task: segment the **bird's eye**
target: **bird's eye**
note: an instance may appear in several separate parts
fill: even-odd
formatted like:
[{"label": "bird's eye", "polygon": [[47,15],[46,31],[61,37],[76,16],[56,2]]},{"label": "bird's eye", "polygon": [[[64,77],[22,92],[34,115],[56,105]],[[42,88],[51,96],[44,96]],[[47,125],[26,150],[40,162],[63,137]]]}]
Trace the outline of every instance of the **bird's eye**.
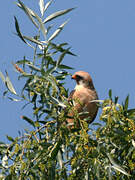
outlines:
[{"label": "bird's eye", "polygon": [[77,79],[82,80],[84,78],[82,76],[78,75],[76,75]]}]

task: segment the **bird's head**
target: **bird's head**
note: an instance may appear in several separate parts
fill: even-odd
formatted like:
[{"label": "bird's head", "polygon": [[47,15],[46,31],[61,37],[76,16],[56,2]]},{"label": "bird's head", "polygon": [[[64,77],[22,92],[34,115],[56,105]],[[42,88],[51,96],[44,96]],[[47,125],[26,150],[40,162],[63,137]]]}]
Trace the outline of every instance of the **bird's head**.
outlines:
[{"label": "bird's head", "polygon": [[94,89],[94,88],[93,84],[92,79],[88,72],[80,71],[76,72],[73,76],[72,74],[72,79],[76,80],[77,85],[80,85],[87,88]]}]

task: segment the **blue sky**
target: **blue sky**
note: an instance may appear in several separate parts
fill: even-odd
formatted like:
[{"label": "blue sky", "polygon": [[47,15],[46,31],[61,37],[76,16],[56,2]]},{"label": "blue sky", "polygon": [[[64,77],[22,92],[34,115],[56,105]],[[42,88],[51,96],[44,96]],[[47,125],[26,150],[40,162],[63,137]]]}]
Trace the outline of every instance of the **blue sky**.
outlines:
[{"label": "blue sky", "polygon": [[[76,69],[70,72],[73,73],[79,70],[83,70],[89,72],[92,77],[100,99],[104,99],[108,97],[108,90],[112,88],[114,96],[119,96],[121,103],[129,93],[130,97],[130,107],[134,109],[135,103],[135,86],[134,82],[135,66],[135,1],[133,0],[84,0],[54,0],[54,2],[48,10],[48,15],[56,11],[73,7],[78,7],[64,18],[60,18],[56,21],[59,25],[66,19],[70,18],[70,22],[66,25],[64,30],[56,40],[59,42],[68,42],[72,47],[72,51],[78,55],[77,57],[67,56],[64,61],[65,64],[72,66]],[[15,30],[14,23],[14,15],[18,18],[21,30],[28,35],[33,35],[35,32],[34,26],[19,8],[15,5],[15,1],[8,0],[4,1],[1,1],[0,14],[1,30],[0,37],[1,42],[0,63],[0,70],[4,73],[5,69],[7,69],[12,81],[16,87],[16,91],[23,84],[17,81],[17,75],[12,66],[11,62],[21,59],[24,55],[27,57],[31,57],[32,53],[31,49],[24,44],[19,38],[14,35]],[[21,110],[22,104],[13,102],[2,98],[2,93],[4,90],[4,86],[0,80],[0,102],[1,112],[0,141],[6,141],[5,135],[7,134],[14,137],[18,135],[18,131],[28,127],[28,125],[19,117],[22,115],[26,115],[26,113],[31,113],[29,108],[24,111]],[[38,4],[38,0],[23,0],[23,2],[31,8],[37,10]],[[74,88],[75,84],[68,79],[66,85],[71,90]],[[99,114],[97,118],[98,121]]]}]

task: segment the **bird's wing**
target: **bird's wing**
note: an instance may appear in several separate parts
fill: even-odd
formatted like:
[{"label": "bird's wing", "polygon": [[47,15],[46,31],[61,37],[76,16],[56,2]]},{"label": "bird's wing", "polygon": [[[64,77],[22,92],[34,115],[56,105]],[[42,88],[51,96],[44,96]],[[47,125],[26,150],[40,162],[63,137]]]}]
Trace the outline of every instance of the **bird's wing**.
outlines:
[{"label": "bird's wing", "polygon": [[[71,127],[71,130],[74,126],[74,117],[73,119],[74,115],[75,108],[79,113],[81,111],[81,107],[78,103],[77,105],[74,105],[74,106],[70,111],[68,114],[68,116],[73,117],[71,118],[67,118],[66,120],[69,126],[70,129]],[[72,90],[68,98],[69,103],[71,100],[73,100],[73,97],[76,96],[76,90]],[[77,126],[79,126],[78,122],[76,122],[77,124]],[[73,102],[74,104],[74,101]]]},{"label": "bird's wing", "polygon": [[68,101],[72,100],[74,94],[76,90],[72,90],[68,98]]},{"label": "bird's wing", "polygon": [[[79,94],[76,90],[72,90],[68,98],[68,101],[71,101],[72,100],[74,107],[78,112],[81,112],[83,108],[83,107],[80,102]],[[71,115],[73,113],[72,111]]]}]

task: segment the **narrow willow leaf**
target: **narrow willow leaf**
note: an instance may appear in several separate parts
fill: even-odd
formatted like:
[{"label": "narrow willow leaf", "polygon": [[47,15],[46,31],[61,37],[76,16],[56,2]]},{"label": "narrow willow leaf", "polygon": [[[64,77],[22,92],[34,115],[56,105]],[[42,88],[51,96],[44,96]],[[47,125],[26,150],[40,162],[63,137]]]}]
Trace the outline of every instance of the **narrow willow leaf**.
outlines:
[{"label": "narrow willow leaf", "polygon": [[63,165],[62,155],[60,150],[59,149],[57,156],[58,161],[61,169],[62,169]]},{"label": "narrow willow leaf", "polygon": [[11,82],[7,72],[6,73],[7,77],[6,75],[6,82],[5,80],[6,85],[10,92],[16,95],[17,95],[17,94]]},{"label": "narrow willow leaf", "polygon": [[47,31],[45,28],[45,27],[44,23],[43,23],[41,18],[35,13],[35,17],[39,23],[40,24],[40,28],[42,32],[45,39],[46,39],[46,35]]},{"label": "narrow willow leaf", "polygon": [[131,109],[127,110],[128,114],[130,115],[135,114],[135,109]]},{"label": "narrow willow leaf", "polygon": [[111,165],[109,165],[108,170],[108,172],[109,180],[112,180],[112,174]]},{"label": "narrow willow leaf", "polygon": [[54,0],[51,0],[47,3],[46,4],[44,9],[44,13],[46,11],[53,1]]},{"label": "narrow willow leaf", "polygon": [[[52,47],[52,49],[55,49],[60,52],[63,52],[67,49],[62,48],[61,45],[57,45],[51,42],[49,42]],[[73,56],[77,56],[78,55],[71,53],[73,52],[68,51],[67,53]]]},{"label": "narrow willow leaf", "polygon": [[135,149],[135,142],[132,138],[132,144]]},{"label": "narrow willow leaf", "polygon": [[89,171],[88,169],[85,173],[85,180],[89,180]]},{"label": "narrow willow leaf", "polygon": [[0,77],[5,84],[5,82],[6,80],[2,72],[0,70]]},{"label": "narrow willow leaf", "polygon": [[39,4],[40,10],[42,17],[44,14],[44,0],[39,0]]},{"label": "narrow willow leaf", "polygon": [[19,25],[16,17],[14,17],[15,21],[15,29],[16,27],[17,34],[24,43],[26,43],[26,42],[23,37],[23,36],[20,31]]},{"label": "narrow willow leaf", "polygon": [[25,73],[21,76],[19,77],[27,77],[31,78],[35,77],[31,74]]},{"label": "narrow willow leaf", "polygon": [[22,8],[31,21],[38,29],[38,25],[35,21],[32,16],[33,16],[33,12],[31,15],[31,11],[28,9],[30,8],[28,8],[19,0],[18,1],[19,3]]},{"label": "narrow willow leaf", "polygon": [[24,64],[22,65],[30,63],[30,61],[25,59],[25,56],[23,60],[19,60],[15,63],[19,65]]},{"label": "narrow willow leaf", "polygon": [[54,77],[58,80],[64,80],[66,76],[64,75],[58,75],[60,76],[56,76]]},{"label": "narrow willow leaf", "polygon": [[74,9],[76,8],[69,8],[71,9],[67,9],[60,11],[56,12],[47,17],[43,22],[44,23],[46,23],[54,19],[67,13],[73,10]]},{"label": "narrow willow leaf", "polygon": [[43,43],[42,42],[35,39],[31,37],[25,36],[23,36],[23,38],[29,41],[31,41],[31,42],[36,44],[39,45],[43,46]]},{"label": "narrow willow leaf", "polygon": [[[8,156],[6,155],[4,155],[1,162],[3,167],[8,168]],[[5,179],[5,178],[4,177],[4,179]]]},{"label": "narrow willow leaf", "polygon": [[52,67],[48,69],[45,73],[46,77],[47,76],[56,70],[56,67]]},{"label": "narrow willow leaf", "polygon": [[35,66],[31,64],[27,64],[30,68],[36,71],[39,71],[40,73],[41,70]]},{"label": "narrow willow leaf", "polygon": [[59,67],[59,69],[75,69],[71,67],[66,65],[60,64]]},{"label": "narrow willow leaf", "polygon": [[51,41],[58,36],[61,31],[62,31],[64,27],[67,23],[69,21],[66,21],[61,25],[59,27],[52,35],[48,40],[49,41]]},{"label": "narrow willow leaf", "polygon": [[8,99],[10,99],[11,101],[18,102],[22,100],[19,99],[8,97]]},{"label": "narrow willow leaf", "polygon": [[59,67],[59,66],[65,56],[69,50],[71,48],[69,48],[63,52],[60,56],[56,64],[56,67],[60,68]]},{"label": "narrow willow leaf", "polygon": [[132,176],[126,172],[122,167],[115,165],[111,166],[111,167],[120,172],[128,176]]},{"label": "narrow willow leaf", "polygon": [[1,141],[0,142],[0,147],[7,147],[5,143]]},{"label": "narrow willow leaf", "polygon": [[124,109],[126,112],[128,110],[129,100],[129,95],[128,95],[125,100]]},{"label": "narrow willow leaf", "polygon": [[109,97],[112,101],[112,90],[110,88],[109,93]]},{"label": "narrow willow leaf", "polygon": [[3,92],[3,97],[5,97],[8,92],[8,90],[7,90]]},{"label": "narrow willow leaf", "polygon": [[7,135],[8,136],[6,136],[9,141],[14,142],[15,141],[12,137]]},{"label": "narrow willow leaf", "polygon": [[129,176],[131,175],[127,173],[121,166],[116,163],[112,157],[108,154],[107,154],[110,161],[112,165],[111,167],[124,174],[128,176]]},{"label": "narrow willow leaf", "polygon": [[119,98],[120,97],[116,96],[115,97],[114,103],[117,104]]},{"label": "narrow willow leaf", "polygon": [[99,123],[92,123],[93,126],[101,126],[99,127],[103,126]]},{"label": "narrow willow leaf", "polygon": [[19,7],[23,9],[33,23],[37,28],[39,28],[38,24],[34,21],[33,17],[36,18],[40,25],[41,30],[45,38],[46,38],[46,30],[43,23],[41,19],[34,11],[29,8],[25,6],[24,5],[20,0],[18,0],[20,4],[17,4]]},{"label": "narrow willow leaf", "polygon": [[22,116],[22,120],[23,119],[28,122],[28,123],[34,127],[35,127],[35,125],[33,121],[34,120],[32,120],[25,116]]},{"label": "narrow willow leaf", "polygon": [[46,80],[48,80],[51,84],[53,87],[54,88],[55,88],[57,92],[58,90],[58,88],[56,79],[54,78],[55,77],[50,74],[47,78],[46,76]]},{"label": "narrow willow leaf", "polygon": [[[32,16],[35,17],[35,12],[31,9],[27,7],[27,8]],[[18,7],[22,9],[23,10],[22,6],[20,5],[22,4],[16,3]]]},{"label": "narrow willow leaf", "polygon": [[65,104],[61,102],[57,99],[53,97],[50,98],[55,102],[53,103],[59,104],[57,105],[63,108],[66,108],[66,105]]},{"label": "narrow willow leaf", "polygon": [[61,141],[59,140],[60,141],[56,142],[49,155],[50,156],[52,160],[56,159],[56,157],[58,153],[58,152],[60,149]]},{"label": "narrow willow leaf", "polygon": [[15,17],[14,16],[15,20],[15,25],[17,33],[17,34],[23,42],[27,44],[29,46],[33,48],[35,47],[32,46],[27,42],[25,40],[21,32],[20,33],[19,25],[17,21],[17,18]]}]

